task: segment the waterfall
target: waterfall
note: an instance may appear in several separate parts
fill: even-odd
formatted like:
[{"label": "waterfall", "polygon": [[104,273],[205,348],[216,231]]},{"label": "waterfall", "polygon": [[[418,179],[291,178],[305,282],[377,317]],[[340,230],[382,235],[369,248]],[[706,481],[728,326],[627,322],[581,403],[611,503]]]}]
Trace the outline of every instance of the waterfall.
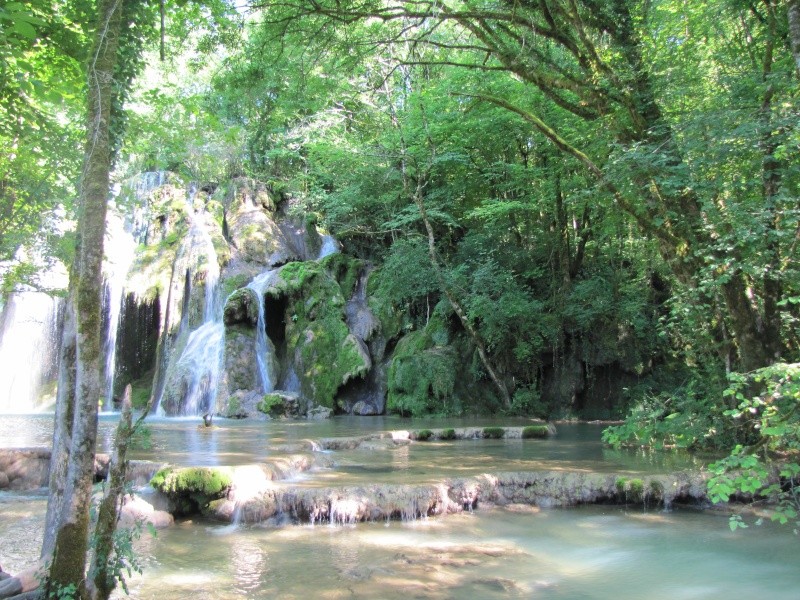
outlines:
[{"label": "waterfall", "polygon": [[[217,390],[224,358],[224,328],[218,285],[220,272],[217,254],[209,231],[208,214],[203,207],[194,208],[196,186],[191,186],[187,200],[187,211],[191,219],[190,227],[182,248],[190,276],[199,272],[204,272],[204,296],[203,319],[201,325],[189,333],[186,344],[175,365],[175,370],[180,381],[181,396],[180,415],[198,415],[214,411]],[[162,405],[163,392],[156,405],[156,414],[165,415]]]},{"label": "waterfall", "polygon": [[322,244],[320,250],[319,255],[317,259],[320,260],[325,257],[329,255],[333,254],[339,251],[339,244],[333,236],[329,235],[322,235]]},{"label": "waterfall", "polygon": [[267,393],[273,391],[274,385],[269,375],[269,367],[268,363],[269,353],[269,348],[266,330],[266,319],[264,298],[266,290],[272,283],[277,273],[276,269],[270,269],[256,277],[248,284],[247,288],[253,291],[257,299],[258,307],[258,313],[256,337],[256,355],[262,393]]},{"label": "waterfall", "polygon": [[184,373],[185,394],[182,411],[182,415],[196,415],[208,412],[213,413],[224,350],[224,327],[222,321],[213,320],[205,322],[198,328],[190,333],[187,344],[177,364]]},{"label": "waterfall", "polygon": [[124,300],[124,286],[135,255],[136,242],[131,231],[132,225],[126,223],[115,202],[111,202],[107,213],[104,268],[107,323],[106,337],[104,342],[105,362],[105,381],[106,389],[104,410],[113,410],[113,387],[115,372],[118,328]]},{"label": "waterfall", "polygon": [[54,380],[57,370],[59,339],[59,315],[63,300],[38,291],[18,291],[10,294],[3,309],[0,333],[0,413],[30,413],[44,408],[41,397],[42,387],[48,380]]}]

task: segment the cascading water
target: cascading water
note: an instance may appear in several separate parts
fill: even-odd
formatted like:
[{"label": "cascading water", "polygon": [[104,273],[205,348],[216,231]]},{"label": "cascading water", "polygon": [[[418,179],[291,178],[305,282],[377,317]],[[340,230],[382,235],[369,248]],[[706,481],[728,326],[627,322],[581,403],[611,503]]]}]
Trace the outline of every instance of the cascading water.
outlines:
[{"label": "cascading water", "polygon": [[[187,209],[192,221],[185,243],[185,250],[194,272],[204,271],[204,298],[203,323],[189,334],[185,347],[176,364],[176,370],[179,374],[182,397],[180,414],[188,416],[213,412],[224,354],[224,328],[221,303],[219,302],[218,283],[220,273],[217,254],[212,241],[207,220],[209,216],[203,207],[193,208],[196,190],[192,185],[187,201]],[[157,402],[156,413],[161,415],[165,414],[160,397]]]},{"label": "cascading water", "polygon": [[41,390],[44,382],[55,377],[57,366],[59,339],[59,312],[64,300],[36,291],[19,291],[11,294],[3,308],[3,315],[0,335],[0,413],[28,413],[42,409]]},{"label": "cascading water", "polygon": [[269,374],[269,362],[270,351],[266,331],[266,319],[264,297],[266,290],[273,282],[278,270],[270,269],[256,277],[248,284],[247,288],[253,291],[257,299],[258,307],[258,313],[256,337],[256,355],[262,394],[273,391],[274,385]]},{"label": "cascading water", "polygon": [[135,255],[136,241],[133,236],[131,223],[127,223],[113,201],[109,206],[106,227],[104,273],[105,277],[105,294],[107,303],[106,310],[108,326],[104,346],[106,361],[105,369],[106,391],[104,409],[110,411],[113,407],[113,387],[115,371],[118,326],[124,301],[124,286]]},{"label": "cascading water", "polygon": [[319,255],[317,259],[320,260],[325,257],[329,255],[333,254],[339,251],[339,247],[338,243],[334,237],[330,235],[322,235],[322,244],[320,250]]},{"label": "cascading water", "polygon": [[[45,395],[45,384],[54,384],[57,377],[64,300],[60,297],[68,286],[67,268],[59,261],[48,257],[50,253],[45,243],[37,238],[16,252],[14,263],[34,265],[38,271],[29,285],[20,285],[5,298],[5,302],[0,308],[0,403],[0,413],[29,413],[48,408],[55,400],[53,395]],[[68,219],[62,208],[45,217],[44,225],[47,232],[55,236],[63,236],[73,225]],[[5,273],[10,264],[4,263],[0,265],[0,272]]]}]

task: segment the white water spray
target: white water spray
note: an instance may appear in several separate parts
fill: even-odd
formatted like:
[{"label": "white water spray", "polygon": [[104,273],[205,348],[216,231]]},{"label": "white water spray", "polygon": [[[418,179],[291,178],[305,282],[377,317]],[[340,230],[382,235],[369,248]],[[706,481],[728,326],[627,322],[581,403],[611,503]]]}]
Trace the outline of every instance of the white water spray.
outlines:
[{"label": "white water spray", "polygon": [[[217,254],[209,231],[208,214],[203,207],[193,208],[197,189],[192,185],[187,201],[187,211],[191,218],[191,225],[182,250],[186,255],[191,274],[203,271],[205,288],[202,325],[190,332],[185,348],[176,364],[176,370],[180,374],[182,390],[181,415],[197,415],[209,412],[213,413],[224,355],[224,328],[221,305],[219,301],[218,284],[220,272]],[[155,413],[163,415],[164,411],[159,397]]]},{"label": "white water spray", "polygon": [[274,384],[270,379],[268,362],[269,356],[269,349],[266,331],[266,319],[264,297],[267,288],[273,283],[278,270],[270,269],[254,278],[247,287],[254,292],[258,303],[258,314],[256,336],[256,356],[262,393],[268,393],[274,390]]},{"label": "white water spray", "polygon": [[126,223],[115,202],[111,202],[107,214],[104,271],[108,305],[107,307],[108,325],[104,347],[106,360],[105,377],[106,392],[104,410],[113,410],[113,387],[115,371],[118,329],[124,301],[124,288],[128,273],[135,256],[136,244],[131,225]]},{"label": "white water spray", "polygon": [[38,291],[19,291],[11,294],[3,310],[3,319],[0,336],[0,413],[31,413],[46,408],[41,398],[42,384],[55,376],[59,338],[58,315],[62,300]]},{"label": "white water spray", "polygon": [[322,243],[319,254],[318,259],[319,261],[329,255],[336,253],[340,250],[339,245],[335,238],[330,235],[322,235]]}]

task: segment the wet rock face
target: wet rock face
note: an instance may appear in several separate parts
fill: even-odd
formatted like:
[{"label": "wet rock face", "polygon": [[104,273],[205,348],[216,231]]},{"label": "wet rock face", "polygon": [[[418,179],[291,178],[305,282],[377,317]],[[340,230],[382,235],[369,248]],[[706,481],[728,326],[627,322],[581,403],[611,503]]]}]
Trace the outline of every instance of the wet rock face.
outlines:
[{"label": "wet rock face", "polygon": [[273,266],[300,259],[281,229],[272,217],[275,209],[275,205],[265,185],[246,178],[241,178],[231,182],[231,190],[225,201],[226,217],[229,238],[237,251],[238,258],[242,261],[264,267]]},{"label": "wet rock face", "polygon": [[225,362],[224,367],[227,392],[231,394],[244,390],[254,390],[258,384],[257,364],[254,358],[254,333],[252,329],[237,326],[225,328]]},{"label": "wet rock face", "polygon": [[[39,489],[48,485],[51,454],[50,448],[36,448],[8,449],[0,448],[0,490],[13,490],[17,491]],[[108,473],[110,458],[107,454],[98,453],[95,458],[94,475],[96,482],[105,479]]]},{"label": "wet rock face", "polygon": [[165,528],[174,524],[174,518],[169,512],[162,510],[157,510],[148,502],[138,495],[126,495],[123,500],[123,504],[119,512],[119,525],[124,528],[130,528],[135,527],[141,524],[149,524],[156,528]]},{"label": "wet rock face", "polygon": [[248,418],[257,419],[263,419],[264,415],[257,409],[264,396],[258,392],[250,390],[239,390],[228,396],[226,401],[222,403],[219,412],[223,417],[238,419]]}]

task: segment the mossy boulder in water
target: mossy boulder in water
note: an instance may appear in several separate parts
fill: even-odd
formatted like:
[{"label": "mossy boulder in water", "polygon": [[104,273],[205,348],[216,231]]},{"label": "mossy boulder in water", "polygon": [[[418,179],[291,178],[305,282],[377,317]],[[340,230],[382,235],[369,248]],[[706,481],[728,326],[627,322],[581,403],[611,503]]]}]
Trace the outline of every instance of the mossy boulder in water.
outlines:
[{"label": "mossy boulder in water", "polygon": [[279,391],[265,394],[257,406],[258,411],[272,418],[279,418],[283,417],[292,418],[297,418],[304,415],[305,411],[301,408],[298,394],[289,392]]},{"label": "mossy boulder in water", "polygon": [[225,496],[233,483],[229,469],[214,467],[201,467],[179,468],[167,467],[158,471],[150,481],[150,485],[167,496],[175,512],[179,514],[189,514],[206,508],[211,501]]}]

